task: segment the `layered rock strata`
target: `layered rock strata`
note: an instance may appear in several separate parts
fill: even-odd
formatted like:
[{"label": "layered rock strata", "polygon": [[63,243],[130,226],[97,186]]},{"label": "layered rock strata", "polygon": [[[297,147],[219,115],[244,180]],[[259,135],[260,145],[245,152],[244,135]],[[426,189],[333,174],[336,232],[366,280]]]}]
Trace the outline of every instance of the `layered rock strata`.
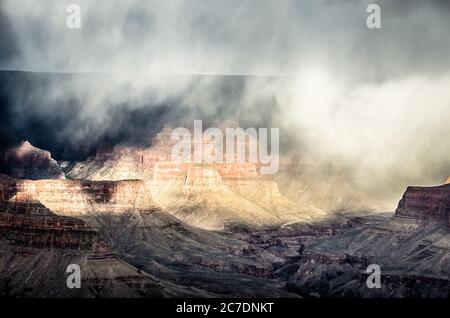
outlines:
[{"label": "layered rock strata", "polygon": [[434,220],[448,226],[450,223],[450,184],[445,184],[445,185],[433,187],[408,187],[401,200],[396,211],[396,216],[415,218],[426,220]]},{"label": "layered rock strata", "polygon": [[[162,209],[191,224],[206,229],[222,230],[234,223],[240,223],[251,226],[276,226],[291,222],[310,222],[314,220],[326,218],[326,214],[321,210],[308,207],[300,208],[297,204],[280,193],[277,183],[259,174],[258,163],[243,162],[205,163],[186,163],[171,161],[171,152],[175,141],[171,140],[171,130],[166,128],[153,139],[151,148],[137,148],[117,146],[112,149],[100,151],[96,157],[90,159],[85,162],[76,164],[67,174],[70,178],[97,180],[112,180],[135,179],[143,180],[147,186],[155,203]],[[205,147],[209,141],[203,141]]]},{"label": "layered rock strata", "polygon": [[[289,278],[291,291],[295,291],[304,296],[318,295],[338,297],[342,296],[365,297],[448,297],[450,290],[450,233],[449,222],[450,200],[450,184],[433,187],[408,187],[399,203],[394,216],[387,220],[375,225],[362,226],[360,229],[336,236],[331,239],[320,239],[306,242],[300,256],[284,265],[278,271],[279,275],[285,275]],[[365,283],[367,276],[366,269],[369,264],[376,264],[380,266],[382,287],[378,289],[368,289]],[[292,272],[293,267],[297,268]]]},{"label": "layered rock strata", "polygon": [[0,179],[0,199],[12,202],[17,202],[38,201],[53,212],[63,216],[78,216],[93,213],[103,212],[116,213],[133,210],[153,210],[158,208],[153,202],[147,186],[141,181],[122,181],[118,182],[106,181],[102,182],[75,180],[21,180],[4,177]]}]

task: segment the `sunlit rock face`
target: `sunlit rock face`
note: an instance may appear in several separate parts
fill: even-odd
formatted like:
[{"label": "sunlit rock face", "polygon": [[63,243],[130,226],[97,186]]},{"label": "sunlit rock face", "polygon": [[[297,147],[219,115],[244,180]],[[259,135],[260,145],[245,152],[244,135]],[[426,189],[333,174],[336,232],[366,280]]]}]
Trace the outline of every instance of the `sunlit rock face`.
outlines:
[{"label": "sunlit rock face", "polygon": [[[45,180],[31,186],[30,181],[19,180],[0,175],[0,269],[1,294],[10,293],[27,297],[125,297],[182,295],[198,296],[178,286],[158,280],[118,258],[113,251],[110,243],[101,232],[96,223],[89,218],[100,218],[102,213],[82,218],[59,215],[83,212],[68,208],[66,204],[58,204],[68,200],[68,196],[61,196],[59,191],[68,189],[57,185],[59,181],[67,185],[67,181],[59,180]],[[77,195],[77,188],[81,185],[74,183],[74,189],[68,194],[77,196],[71,203],[75,206],[88,206],[92,199],[102,206],[103,201],[121,201],[118,197],[114,198],[113,190],[105,191],[111,196],[108,200],[98,192],[94,193],[90,192],[85,196]],[[80,289],[68,289],[64,283],[67,277],[66,270],[70,264],[79,265],[83,275],[83,282]],[[55,213],[36,199],[41,199],[59,212]],[[44,181],[56,189],[52,192],[48,186],[42,186]],[[11,291],[7,288],[4,282],[11,282]],[[104,190],[108,187],[103,184],[99,187]],[[38,192],[34,186],[41,187]],[[56,198],[50,200],[50,195]],[[88,223],[94,223],[94,227]]]},{"label": "sunlit rock face", "polygon": [[11,148],[4,154],[3,163],[5,172],[12,176],[17,178],[37,180],[38,179],[64,179],[65,176],[58,164],[51,156],[50,152],[36,148],[27,141],[24,141],[15,147]]},{"label": "sunlit rock face", "polygon": [[449,176],[446,181],[445,184],[450,184],[450,176]]},{"label": "sunlit rock face", "polygon": [[[128,180],[132,179],[145,180],[159,179],[164,178],[163,173],[168,179],[172,176],[186,175],[191,166],[199,163],[181,163],[173,161],[171,151],[176,142],[171,139],[171,128],[165,128],[153,138],[151,147],[147,148],[120,146],[115,146],[111,149],[100,149],[95,157],[91,158],[84,162],[77,163],[67,172],[67,176],[74,179],[101,180],[115,181],[120,180]],[[240,163],[232,163],[225,158],[225,163],[209,164],[203,161],[199,164],[207,165],[216,169],[222,177],[235,179],[242,178],[254,178],[258,176],[256,164],[244,162]],[[205,148],[211,141],[203,141]],[[196,142],[192,140],[192,146]]]},{"label": "sunlit rock face", "polygon": [[[30,188],[22,182],[36,182],[14,179],[0,174],[0,240],[8,243],[1,246],[2,254],[8,254],[11,250],[18,251],[12,258],[0,260],[0,265],[5,265],[9,262],[13,262],[15,266],[20,266],[17,262],[18,258],[25,257],[31,259],[33,255],[56,249],[62,253],[69,251],[77,255],[97,254],[101,259],[109,250],[106,241],[100,236],[98,231],[87,224],[81,219],[57,214],[41,203],[32,191],[28,192]],[[42,180],[49,183],[66,182],[65,180]],[[50,194],[57,197],[57,189]],[[25,248],[27,252],[19,252]]]},{"label": "sunlit rock face", "polygon": [[9,178],[3,176],[0,180],[0,199],[10,202],[24,202],[35,201],[39,202],[56,214],[64,216],[77,216],[103,212],[114,213],[122,213],[128,211],[144,211],[153,210],[157,208],[153,202],[146,186],[142,181],[126,181],[116,182],[108,181],[102,182],[75,180],[22,180]]},{"label": "sunlit rock face", "polygon": [[[171,152],[175,143],[171,138],[171,128],[166,128],[154,137],[151,147],[143,148],[118,145],[110,149],[103,148],[93,157],[85,161],[64,166],[68,181],[54,182],[47,180],[19,181],[14,185],[16,192],[12,200],[22,200],[23,196],[37,200],[56,213],[63,215],[79,215],[98,212],[122,212],[131,210],[160,209],[168,212],[189,224],[206,229],[224,229],[231,225],[240,224],[251,226],[278,226],[295,222],[307,223],[320,221],[329,217],[328,205],[333,205],[338,208],[345,205],[355,205],[351,198],[355,191],[340,184],[334,188],[334,182],[324,188],[322,183],[304,186],[301,182],[309,182],[304,178],[300,180],[300,184],[284,181],[293,179],[290,171],[286,171],[286,179],[272,176],[266,176],[259,173],[260,164],[251,162],[195,163],[186,163],[173,161]],[[211,144],[211,140],[203,140],[204,149]],[[283,184],[283,192],[279,188],[279,183]]]},{"label": "sunlit rock face", "polygon": [[[221,230],[232,224],[238,223],[250,226],[261,226],[280,225],[290,222],[308,222],[325,217],[324,213],[318,209],[310,208],[299,208],[297,204],[280,193],[277,183],[260,174],[257,163],[246,162],[238,163],[234,162],[212,163],[188,163],[176,162],[171,159],[171,152],[175,142],[171,138],[171,130],[166,128],[153,139],[151,148],[138,148],[117,146],[110,150],[102,150],[95,157],[76,165],[66,173],[68,177],[78,179],[101,180],[120,180],[135,179],[142,180],[147,187],[152,199],[161,209],[170,213],[189,224],[206,229]],[[208,145],[208,140],[203,140],[204,146]]]},{"label": "sunlit rock face", "polygon": [[117,145],[110,149],[100,149],[96,156],[85,161],[77,163],[67,171],[67,177],[74,179],[78,179],[104,181],[133,180],[131,179],[142,180],[152,180],[155,164],[161,162],[170,161],[171,149],[174,144],[170,137],[170,129],[167,128],[155,136],[152,142],[152,147],[148,148],[132,147]]},{"label": "sunlit rock face", "polygon": [[151,181],[153,196],[162,209],[169,212],[178,218],[190,224],[201,228],[215,230],[221,230],[234,223],[244,224],[251,226],[260,226],[283,223],[283,219],[277,214],[267,210],[232,191],[224,182],[217,170],[212,167],[197,165],[189,165],[187,173],[178,178],[173,178],[169,179],[163,174],[164,178]]},{"label": "sunlit rock face", "polygon": [[[245,252],[253,249],[247,242],[190,226],[171,215],[154,208],[149,196],[151,190],[141,181],[102,182],[71,180],[22,180],[0,175],[0,269],[0,282],[12,280],[14,289],[30,297],[176,297],[212,297],[216,284],[222,284],[221,280],[225,281],[222,292],[235,295],[243,279],[255,281],[255,286],[238,292],[244,296],[261,295],[269,296],[288,295],[285,291],[279,290],[275,283],[267,283],[252,275],[268,275],[271,270],[271,263],[280,259],[262,250],[255,258],[249,259]],[[189,196],[201,189],[203,194],[215,189],[212,185],[220,187],[220,178],[214,170],[192,170],[181,191]],[[66,282],[66,269],[69,264],[76,264],[81,267],[83,278],[82,289],[71,290],[59,282]],[[192,287],[190,280],[198,274],[197,268],[204,273],[198,286],[206,286],[211,292]],[[185,270],[168,267],[172,262],[183,263],[195,268],[188,278]],[[186,286],[164,280],[169,278],[176,282],[186,275]],[[221,274],[223,278],[216,280],[218,270],[238,274]],[[156,273],[163,278],[155,278]],[[28,277],[33,278],[24,284]],[[214,284],[209,286],[205,281]],[[204,184],[196,184],[202,180]]]}]

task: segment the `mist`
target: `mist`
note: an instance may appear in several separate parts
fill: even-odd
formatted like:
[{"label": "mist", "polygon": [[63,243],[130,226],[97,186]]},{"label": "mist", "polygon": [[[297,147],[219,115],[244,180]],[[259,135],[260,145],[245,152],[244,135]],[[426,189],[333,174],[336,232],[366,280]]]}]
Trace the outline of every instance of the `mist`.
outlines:
[{"label": "mist", "polygon": [[[280,140],[284,154],[301,153],[316,161],[330,161],[347,168],[353,181],[370,192],[382,190],[396,195],[409,184],[426,185],[442,183],[450,173],[448,128],[450,121],[450,42],[448,38],[450,7],[446,1],[377,1],[381,7],[382,29],[371,30],[366,27],[366,7],[371,1],[255,1],[182,0],[164,1],[67,1],[63,0],[23,1],[3,0],[0,5],[1,16],[0,69],[31,72],[5,79],[2,130],[7,140],[30,139],[37,146],[48,149],[59,159],[78,159],[91,155],[99,144],[129,143],[143,145],[166,124],[187,125],[198,118],[213,126],[230,119],[244,126],[281,128]],[[66,8],[72,2],[81,6],[82,29],[68,29]]]}]

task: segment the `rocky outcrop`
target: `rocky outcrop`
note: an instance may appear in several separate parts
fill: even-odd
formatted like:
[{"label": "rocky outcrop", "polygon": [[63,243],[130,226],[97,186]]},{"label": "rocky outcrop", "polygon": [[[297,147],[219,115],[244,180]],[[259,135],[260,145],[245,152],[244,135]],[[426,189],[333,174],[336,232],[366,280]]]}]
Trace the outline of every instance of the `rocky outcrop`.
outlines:
[{"label": "rocky outcrop", "polygon": [[158,207],[154,204],[148,189],[144,182],[140,181],[122,181],[118,182],[108,181],[101,182],[76,180],[21,180],[2,177],[4,178],[0,182],[0,197],[11,202],[17,202],[38,201],[53,212],[59,215],[66,216],[77,216],[101,212],[120,213],[133,210],[142,211],[158,209]]},{"label": "rocky outcrop", "polygon": [[25,141],[10,149],[4,154],[3,161],[3,168],[4,172],[13,177],[21,179],[30,179],[34,180],[41,179],[64,179],[65,176],[58,164],[51,156],[50,152],[37,148],[32,145],[27,141]]},{"label": "rocky outcrop", "polygon": [[83,221],[73,218],[54,216],[45,216],[17,215],[6,213],[0,213],[0,237],[8,241],[12,241],[16,244],[23,246],[27,246],[41,248],[60,248],[74,250],[95,250],[107,248],[104,243],[95,230],[85,225]]},{"label": "rocky outcrop", "polygon": [[84,162],[77,163],[67,171],[67,176],[74,179],[86,179],[99,181],[104,180],[113,181],[134,179],[143,180],[161,179],[162,178],[169,179],[173,176],[185,176],[191,166],[202,164],[214,168],[223,178],[238,179],[243,179],[254,178],[258,176],[257,169],[257,165],[253,163],[232,163],[208,164],[204,162],[200,163],[181,163],[172,161],[171,156],[172,147],[177,143],[171,139],[171,129],[166,128],[156,135],[152,142],[152,146],[147,148],[134,147],[119,145],[109,149],[100,149],[95,157],[90,158]]},{"label": "rocky outcrop", "polygon": [[66,173],[69,178],[102,181],[106,180],[110,181],[129,180],[133,179],[140,180],[147,180],[152,179],[154,168],[156,163],[161,162],[170,161],[171,152],[171,148],[174,144],[170,137],[170,129],[166,127],[163,131],[156,135],[152,142],[152,147],[147,148],[118,145],[111,148],[100,148],[95,157],[90,158],[86,161],[77,163],[69,169]]},{"label": "rocky outcrop", "polygon": [[450,215],[450,184],[433,187],[408,187],[401,200],[396,211],[396,216],[416,218],[441,222],[446,225],[449,225]]},{"label": "rocky outcrop", "polygon": [[[307,242],[300,256],[284,265],[278,271],[279,275],[289,276],[289,289],[305,297],[313,295],[332,297],[352,296],[357,297],[447,297],[450,290],[450,236],[449,221],[450,199],[450,184],[433,187],[408,187],[399,203],[394,216],[378,224],[363,226],[356,230],[327,239],[314,240]],[[368,289],[365,283],[367,277],[366,270],[368,264],[378,264],[381,268],[381,281],[382,285],[380,289]]]}]

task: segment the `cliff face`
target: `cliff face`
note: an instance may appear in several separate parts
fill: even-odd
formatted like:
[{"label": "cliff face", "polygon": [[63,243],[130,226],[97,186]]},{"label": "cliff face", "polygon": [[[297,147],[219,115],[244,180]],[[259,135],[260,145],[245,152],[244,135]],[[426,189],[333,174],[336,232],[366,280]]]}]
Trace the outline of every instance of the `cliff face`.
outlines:
[{"label": "cliff face", "polygon": [[[283,266],[278,272],[289,274],[290,290],[297,290],[302,297],[314,292],[321,296],[334,297],[350,296],[355,297],[416,297],[448,297],[450,290],[450,231],[449,222],[450,200],[450,184],[433,187],[408,187],[398,205],[395,216],[376,224],[365,226],[345,234],[335,236],[328,240],[310,241],[299,258]],[[369,264],[381,265],[382,289],[368,289],[366,283],[367,275],[365,271]],[[295,265],[295,272],[289,271]]]},{"label": "cliff face", "polygon": [[402,217],[407,217],[438,221],[448,225],[450,217],[450,184],[445,184],[445,185],[434,187],[408,187],[401,200],[396,211],[396,215]]},{"label": "cliff face", "polygon": [[[198,163],[178,163],[171,160],[171,154],[172,148],[175,144],[175,141],[171,140],[171,130],[165,129],[152,140],[152,146],[148,148],[131,147],[123,146],[116,146],[111,149],[103,149],[98,152],[96,156],[87,160],[88,161],[78,163],[67,172],[67,176],[74,179],[84,179],[100,181],[108,180],[115,181],[131,179],[146,180],[159,179],[164,178],[169,179],[175,176],[186,176],[190,167],[197,165]],[[257,165],[253,163],[228,163],[208,164],[204,162],[199,164],[206,165],[215,169],[222,177],[231,179],[254,178],[258,176],[257,169]]]},{"label": "cliff face", "polygon": [[57,248],[73,250],[105,250],[106,246],[104,242],[99,236],[97,231],[85,225],[83,221],[73,218],[54,216],[18,215],[7,213],[0,213],[0,237],[8,241],[11,241],[18,245],[39,248]]},{"label": "cliff face", "polygon": [[17,202],[38,201],[55,213],[65,216],[76,216],[101,212],[118,213],[133,210],[151,210],[156,208],[144,183],[140,181],[125,181],[117,182],[107,181],[103,182],[72,180],[40,180],[34,181],[3,178],[4,180],[0,186],[0,198],[13,202]]},{"label": "cliff face", "polygon": [[[240,223],[259,226],[264,225],[278,225],[295,221],[308,222],[326,216],[320,209],[304,208],[299,208],[297,204],[280,193],[277,183],[259,174],[258,169],[258,164],[246,162],[242,163],[232,163],[228,162],[220,163],[180,163],[171,160],[171,152],[175,141],[171,140],[170,129],[165,129],[153,139],[151,148],[139,148],[119,146],[101,151],[94,157],[85,162],[77,164],[68,172],[66,176],[77,179],[102,180],[102,182],[111,182],[105,180],[115,180],[134,179],[143,180],[155,203],[164,210],[169,212],[187,223],[206,229],[223,229],[227,224]],[[202,141],[207,145],[209,141]]]},{"label": "cliff face", "polygon": [[[150,275],[119,259],[113,252],[112,248],[99,230],[87,224],[84,220],[66,215],[83,215],[91,211],[102,212],[119,212],[146,206],[139,182],[124,182],[120,184],[113,182],[105,182],[101,183],[63,180],[42,180],[38,181],[20,180],[0,175],[0,296],[42,297],[129,297],[178,295],[199,296],[180,286],[155,279]],[[80,289],[68,289],[65,284],[67,277],[66,269],[69,264],[78,264],[81,269],[82,285]]]},{"label": "cliff face", "polygon": [[27,141],[24,141],[17,146],[10,149],[4,154],[3,161],[3,168],[10,176],[23,179],[30,179],[34,180],[41,179],[64,179],[65,176],[58,164],[51,156],[50,152],[36,148]]},{"label": "cliff face", "polygon": [[[156,279],[152,276],[138,269],[118,258],[99,229],[89,226],[82,220],[71,217],[59,216],[53,213],[38,202],[1,202],[0,210],[0,296],[32,297],[163,297],[168,295],[189,296],[200,296],[182,287]],[[71,263],[80,266],[82,283],[80,289],[67,289],[66,284],[67,275],[66,270]]]}]

